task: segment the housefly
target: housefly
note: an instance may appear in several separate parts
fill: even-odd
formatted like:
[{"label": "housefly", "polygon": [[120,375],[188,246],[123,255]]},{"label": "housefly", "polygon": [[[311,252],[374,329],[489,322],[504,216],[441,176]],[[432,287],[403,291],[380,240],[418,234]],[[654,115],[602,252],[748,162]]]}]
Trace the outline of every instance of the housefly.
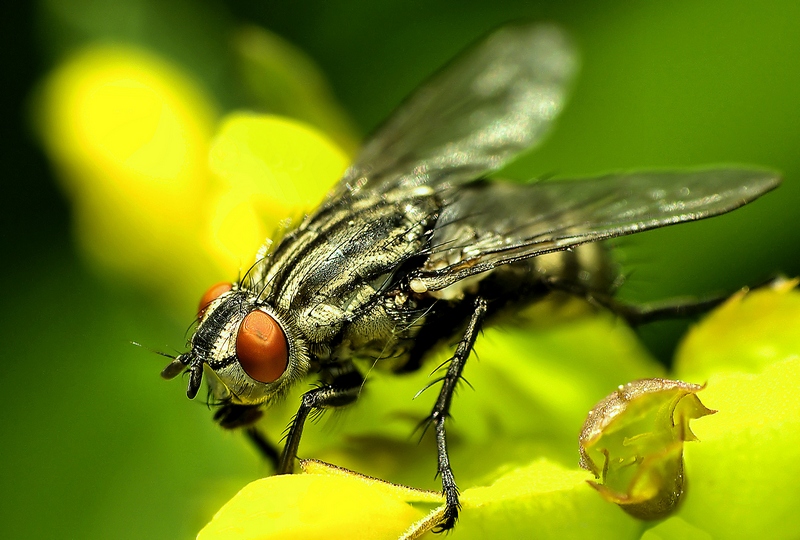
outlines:
[{"label": "housefly", "polygon": [[[256,264],[237,282],[212,286],[201,301],[199,322],[187,352],[176,357],[161,373],[166,379],[188,371],[188,397],[195,398],[205,372],[213,399],[220,404],[214,417],[223,428],[242,428],[276,466],[278,474],[292,473],[305,422],[311,413],[354,403],[365,380],[352,359],[369,358],[378,366],[398,372],[416,370],[435,343],[459,337],[428,420],[435,433],[446,510],[440,529],[452,528],[459,512],[458,492],[448,456],[446,425],[453,394],[481,327],[502,311],[514,310],[558,289],[590,298],[629,318],[645,319],[682,310],[680,304],[656,310],[623,305],[612,298],[615,275],[600,240],[727,213],[778,186],[780,178],[770,171],[736,168],[618,174],[589,179],[515,183],[486,177],[541,141],[562,108],[578,64],[571,41],[559,29],[544,24],[502,27],[452,62],[408,98],[373,135],[321,205],[275,243],[269,243],[259,252]],[[318,375],[319,384],[303,394],[280,455],[254,427],[264,410],[310,374]]]}]

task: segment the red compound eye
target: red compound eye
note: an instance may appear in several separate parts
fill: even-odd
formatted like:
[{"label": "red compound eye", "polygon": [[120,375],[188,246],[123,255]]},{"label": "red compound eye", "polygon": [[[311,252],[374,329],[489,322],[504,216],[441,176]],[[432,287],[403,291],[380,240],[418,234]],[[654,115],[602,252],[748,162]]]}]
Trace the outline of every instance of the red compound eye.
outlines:
[{"label": "red compound eye", "polygon": [[236,353],[242,367],[247,374],[254,379],[266,383],[271,383],[277,380],[286,370],[288,363],[288,346],[286,336],[277,322],[268,314],[258,309],[248,314],[244,319],[238,331],[236,342]]},{"label": "red compound eye", "polygon": [[215,300],[223,294],[231,290],[233,286],[229,283],[221,282],[210,287],[201,298],[198,309],[198,318],[202,317],[207,307]]}]

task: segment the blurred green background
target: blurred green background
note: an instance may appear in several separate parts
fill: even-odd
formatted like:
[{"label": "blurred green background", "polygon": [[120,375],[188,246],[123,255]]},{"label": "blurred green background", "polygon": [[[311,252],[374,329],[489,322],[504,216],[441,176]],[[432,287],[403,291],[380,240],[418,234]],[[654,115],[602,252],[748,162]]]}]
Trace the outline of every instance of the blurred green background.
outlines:
[{"label": "blurred green background", "polygon": [[[629,277],[620,294],[633,301],[731,290],[779,274],[800,275],[798,207],[800,200],[800,4],[794,1],[538,2],[505,0],[444,2],[358,1],[283,3],[257,1],[121,0],[46,0],[7,7],[2,21],[4,46],[2,248],[4,253],[0,367],[4,388],[0,534],[7,538],[177,538],[193,536],[223,502],[248,480],[266,473],[253,452],[236,436],[220,433],[200,405],[186,400],[181,383],[167,384],[157,378],[164,359],[129,344],[130,339],[164,350],[181,349],[195,305],[169,305],[129,284],[98,274],[81,262],[70,235],[70,210],[52,178],[52,172],[27,123],[29,96],[37,81],[75,47],[95,41],[141,44],[174,61],[199,79],[224,111],[254,106],[231,72],[231,32],[242,24],[256,24],[277,33],[304,50],[318,63],[361,133],[368,133],[413,87],[464,46],[496,26],[520,18],[554,20],[571,31],[580,47],[583,68],[567,109],[544,146],[507,168],[507,175],[523,179],[544,174],[585,175],[630,168],[671,168],[724,163],[758,164],[784,172],[785,184],[759,202],[719,219],[651,232],[620,241],[620,258]],[[642,337],[660,357],[668,358],[682,324],[661,324],[642,329]]]}]

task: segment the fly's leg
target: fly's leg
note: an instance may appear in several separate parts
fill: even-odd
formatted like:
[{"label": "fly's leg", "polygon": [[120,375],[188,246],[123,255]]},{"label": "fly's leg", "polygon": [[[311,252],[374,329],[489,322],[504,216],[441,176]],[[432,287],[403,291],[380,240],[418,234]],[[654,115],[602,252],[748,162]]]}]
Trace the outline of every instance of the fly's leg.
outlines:
[{"label": "fly's leg", "polygon": [[616,315],[624,319],[633,327],[660,320],[684,318],[705,313],[724,302],[729,296],[717,296],[703,299],[685,298],[676,298],[663,301],[637,304],[623,302],[607,296],[589,294],[586,298],[591,302],[597,304],[611,311]]},{"label": "fly's leg", "polygon": [[311,412],[348,405],[354,402],[357,398],[363,383],[363,377],[351,365],[348,369],[338,371],[330,382],[303,394],[298,411],[289,427],[285,445],[278,465],[276,474],[291,474],[294,468],[294,464],[305,422]]},{"label": "fly's leg", "polygon": [[218,409],[214,415],[214,419],[219,425],[225,429],[236,429],[243,428],[248,438],[264,459],[277,469],[279,458],[279,452],[273,443],[267,439],[265,435],[254,425],[262,416],[263,412],[260,406],[237,405],[228,403]]},{"label": "fly's leg", "polygon": [[442,380],[442,385],[439,395],[428,421],[434,423],[438,457],[438,475],[441,477],[446,506],[442,521],[435,527],[435,532],[441,532],[450,529],[455,525],[460,507],[458,496],[458,490],[451,467],[447,447],[445,421],[448,416],[453,395],[458,382],[461,377],[466,361],[469,356],[487,311],[487,305],[485,299],[477,298],[475,308],[462,339],[459,343]]},{"label": "fly's leg", "polygon": [[608,294],[589,290],[565,280],[552,279],[547,281],[547,286],[552,289],[562,291],[585,299],[591,303],[609,310],[632,326],[637,326],[660,320],[684,318],[705,313],[724,302],[730,295],[720,295],[703,298],[682,297],[653,302],[638,304],[621,301]]},{"label": "fly's leg", "polygon": [[249,440],[262,456],[267,461],[271,464],[273,469],[277,470],[279,462],[280,454],[278,449],[271,441],[267,439],[262,431],[255,427],[252,426],[245,429],[245,433]]},{"label": "fly's leg", "polygon": [[[641,304],[635,304],[622,302],[610,296],[605,297],[589,294],[589,301],[599,304],[625,319],[631,326],[635,326],[659,320],[682,318],[703,314],[723,303],[732,295],[722,294],[699,299],[695,298],[676,298]],[[781,277],[774,277],[750,287],[750,290],[772,287],[783,282]]]}]

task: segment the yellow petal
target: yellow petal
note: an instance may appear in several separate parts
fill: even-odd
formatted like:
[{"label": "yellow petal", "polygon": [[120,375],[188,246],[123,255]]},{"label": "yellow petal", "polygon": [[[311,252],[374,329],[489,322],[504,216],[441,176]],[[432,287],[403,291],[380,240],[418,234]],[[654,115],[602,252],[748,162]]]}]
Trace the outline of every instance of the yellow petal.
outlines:
[{"label": "yellow petal", "polygon": [[295,539],[323,538],[327,540],[358,538],[370,539],[399,538],[413,524],[423,519],[427,512],[419,506],[412,505],[413,500],[441,504],[441,498],[438,494],[416,490],[390,484],[313,461],[307,474],[275,476],[255,481],[246,486],[217,513],[212,520],[198,535],[198,540]]},{"label": "yellow petal", "polygon": [[508,471],[489,486],[465,489],[461,497],[462,510],[454,536],[458,538],[534,538],[538,540],[559,539],[634,539],[639,537],[640,525],[637,521],[605,502],[590,489],[586,482],[588,476],[585,471],[567,467],[545,459],[538,459],[525,466]]},{"label": "yellow petal", "polygon": [[769,538],[792,539],[800,538],[800,516],[797,511],[800,500],[800,488],[797,481],[800,476],[800,359],[796,356],[764,366],[759,374],[721,373],[710,376],[707,387],[703,392],[703,402],[720,412],[692,423],[693,429],[702,443],[685,446],[685,456],[688,492],[679,514],[686,521],[711,533],[716,538],[744,539],[761,537],[767,530]]},{"label": "yellow petal", "polygon": [[796,329],[800,327],[800,292],[796,288],[796,280],[779,280],[768,286],[750,292],[744,291],[737,293],[693,328],[682,342],[676,354],[675,370],[681,378],[702,382],[715,372],[726,371],[742,371],[756,373],[772,363],[800,355],[800,349]]}]

